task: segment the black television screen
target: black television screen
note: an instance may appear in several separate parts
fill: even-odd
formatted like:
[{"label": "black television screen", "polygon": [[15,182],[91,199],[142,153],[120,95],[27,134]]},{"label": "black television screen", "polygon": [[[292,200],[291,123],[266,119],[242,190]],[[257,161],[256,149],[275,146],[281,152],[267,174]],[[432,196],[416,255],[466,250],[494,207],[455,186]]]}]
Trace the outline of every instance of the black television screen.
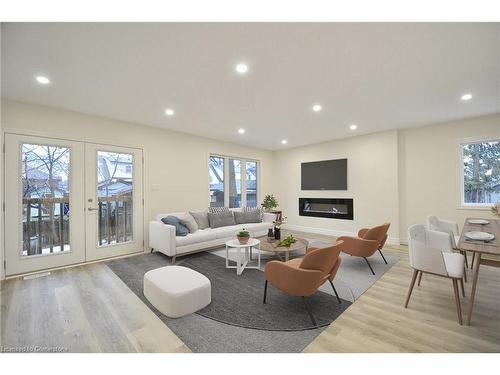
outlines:
[{"label": "black television screen", "polygon": [[337,159],[335,160],[330,160],[311,162],[305,162],[301,164],[301,186],[302,190],[347,190],[347,159]]}]

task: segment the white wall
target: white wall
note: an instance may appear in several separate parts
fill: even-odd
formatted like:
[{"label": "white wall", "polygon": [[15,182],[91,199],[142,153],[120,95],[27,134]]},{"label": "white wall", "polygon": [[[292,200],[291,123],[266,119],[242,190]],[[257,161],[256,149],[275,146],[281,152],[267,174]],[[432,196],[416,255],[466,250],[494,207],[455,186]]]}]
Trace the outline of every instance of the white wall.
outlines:
[{"label": "white wall", "polygon": [[[392,223],[389,234],[391,242],[397,242],[399,234],[398,183],[398,139],[396,130],[378,133],[280,151],[274,153],[274,192],[279,201],[281,209],[288,218],[286,225],[290,228],[335,234],[356,233],[359,228],[381,224],[386,221]],[[348,191],[301,191],[301,162],[335,159],[348,158]],[[354,198],[354,221],[345,220],[299,216],[298,207],[298,197]]]},{"label": "white wall", "polygon": [[492,115],[416,128],[399,131],[399,149],[400,169],[399,173],[400,195],[399,205],[400,211],[400,236],[402,240],[406,240],[406,228],[411,224],[424,222],[426,215],[433,214],[456,221],[462,226],[466,217],[492,218],[493,216],[489,209],[478,210],[470,209],[463,209],[459,207],[460,194],[459,185],[459,144],[467,140],[495,138],[500,140],[500,114]]},{"label": "white wall", "polygon": [[206,209],[208,205],[208,157],[210,153],[245,157],[260,160],[261,172],[261,195],[272,192],[272,152],[194,136],[172,131],[113,120],[62,110],[10,101],[4,100],[2,116],[4,131],[10,131],[42,135],[48,137],[55,137],[143,148],[145,157],[145,219],[152,219],[159,213],[181,211],[192,209]]}]

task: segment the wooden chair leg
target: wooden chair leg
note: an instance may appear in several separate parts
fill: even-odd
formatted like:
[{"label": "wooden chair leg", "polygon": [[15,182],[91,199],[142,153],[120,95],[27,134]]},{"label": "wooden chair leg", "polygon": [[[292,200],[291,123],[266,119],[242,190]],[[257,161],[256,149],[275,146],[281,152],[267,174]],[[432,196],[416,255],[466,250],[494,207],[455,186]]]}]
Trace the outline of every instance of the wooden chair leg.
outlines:
[{"label": "wooden chair leg", "polygon": [[455,298],[457,310],[459,324],[461,325],[463,324],[462,319],[461,307],[460,303],[460,299],[458,289],[458,284],[457,279],[452,279]]},{"label": "wooden chair leg", "polygon": [[414,269],[412,279],[410,285],[406,300],[405,307],[406,308],[407,308],[411,295],[413,289],[417,276],[417,275],[419,271],[415,270]]},{"label": "wooden chair leg", "polygon": [[421,270],[419,273],[418,280],[418,281],[417,285],[420,286],[423,273]]},{"label": "wooden chair leg", "polygon": [[462,296],[465,298],[466,297],[464,287],[464,281],[462,277],[461,279],[459,279],[460,284],[462,293]]},{"label": "wooden chair leg", "polygon": [[465,267],[468,268],[468,262],[467,255],[467,251],[463,250],[465,251],[461,251],[461,252],[464,256],[465,260]]}]

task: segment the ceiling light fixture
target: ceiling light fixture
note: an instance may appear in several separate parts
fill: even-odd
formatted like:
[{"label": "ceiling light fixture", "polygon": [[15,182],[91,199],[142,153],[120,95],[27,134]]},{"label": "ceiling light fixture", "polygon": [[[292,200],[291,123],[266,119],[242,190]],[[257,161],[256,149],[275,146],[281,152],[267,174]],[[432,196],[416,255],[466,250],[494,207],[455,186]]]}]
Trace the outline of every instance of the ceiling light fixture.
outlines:
[{"label": "ceiling light fixture", "polygon": [[353,124],[349,126],[350,130],[356,130],[357,129],[357,125],[355,124]]},{"label": "ceiling light fixture", "polygon": [[247,65],[244,63],[241,63],[237,64],[235,69],[237,73],[242,74],[244,74],[248,72],[248,65]]},{"label": "ceiling light fixture", "polygon": [[322,106],[318,104],[314,104],[316,105],[313,105],[312,110],[315,112],[320,112],[322,110]]},{"label": "ceiling light fixture", "polygon": [[461,97],[461,100],[464,101],[468,101],[472,99],[472,94],[468,93],[465,93],[467,94],[463,94]]},{"label": "ceiling light fixture", "polygon": [[239,135],[240,134],[244,134],[245,133],[245,129],[241,128],[239,129],[238,130]]},{"label": "ceiling light fixture", "polygon": [[173,116],[174,114],[175,113],[173,109],[166,109],[165,112],[166,115],[169,116]]},{"label": "ceiling light fixture", "polygon": [[49,78],[48,78],[45,76],[37,76],[36,79],[37,82],[44,85],[49,84],[50,82]]},{"label": "ceiling light fixture", "polygon": [[282,140],[281,143],[283,144],[287,144],[287,140]]}]

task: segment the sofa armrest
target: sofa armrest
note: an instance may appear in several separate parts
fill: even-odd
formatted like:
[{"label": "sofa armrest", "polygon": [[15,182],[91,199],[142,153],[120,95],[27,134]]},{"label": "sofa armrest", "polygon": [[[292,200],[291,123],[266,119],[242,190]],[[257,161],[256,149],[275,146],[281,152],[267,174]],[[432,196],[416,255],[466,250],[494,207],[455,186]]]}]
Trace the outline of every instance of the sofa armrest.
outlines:
[{"label": "sofa armrest", "polygon": [[165,224],[159,221],[151,221],[149,224],[149,246],[154,249],[163,253],[169,256],[176,256],[176,233],[175,226]]},{"label": "sofa armrest", "polygon": [[263,215],[263,222],[272,223],[276,220],[276,214],[267,212],[264,212]]}]

